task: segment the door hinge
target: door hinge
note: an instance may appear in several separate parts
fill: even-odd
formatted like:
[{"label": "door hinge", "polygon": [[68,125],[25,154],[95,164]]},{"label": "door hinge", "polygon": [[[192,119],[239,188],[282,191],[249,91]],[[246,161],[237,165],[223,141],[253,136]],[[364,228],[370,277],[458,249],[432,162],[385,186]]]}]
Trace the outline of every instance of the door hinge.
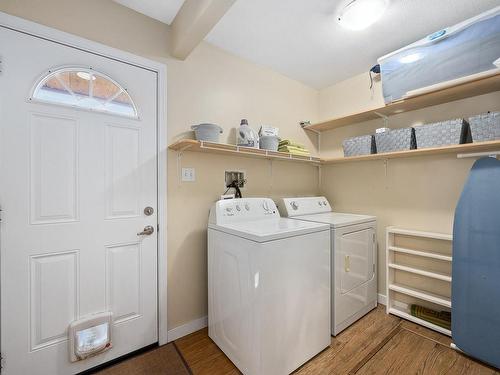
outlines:
[{"label": "door hinge", "polygon": [[374,232],[372,236],[373,238],[373,243],[377,242],[376,241],[376,237]]}]

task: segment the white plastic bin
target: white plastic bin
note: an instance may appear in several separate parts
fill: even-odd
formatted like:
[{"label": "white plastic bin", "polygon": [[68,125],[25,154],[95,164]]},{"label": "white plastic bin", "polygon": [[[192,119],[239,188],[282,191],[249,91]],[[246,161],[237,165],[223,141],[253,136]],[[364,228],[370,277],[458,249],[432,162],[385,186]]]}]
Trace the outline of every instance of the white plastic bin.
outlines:
[{"label": "white plastic bin", "polygon": [[469,76],[490,71],[500,71],[500,6],[487,12],[451,27],[438,31],[419,41],[378,59],[381,69],[383,92],[385,102],[390,103],[404,98],[411,91]]},{"label": "white plastic bin", "polygon": [[214,124],[204,123],[205,124],[193,125],[190,129],[194,130],[196,139],[202,141],[219,142],[219,135],[223,133],[223,129],[219,126]]}]

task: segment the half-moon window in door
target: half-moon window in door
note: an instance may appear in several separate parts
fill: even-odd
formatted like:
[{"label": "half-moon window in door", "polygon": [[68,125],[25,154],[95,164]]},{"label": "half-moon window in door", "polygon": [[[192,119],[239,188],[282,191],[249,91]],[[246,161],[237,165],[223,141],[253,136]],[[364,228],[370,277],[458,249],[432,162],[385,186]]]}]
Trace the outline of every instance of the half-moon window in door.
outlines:
[{"label": "half-moon window in door", "polygon": [[51,71],[39,80],[34,88],[30,100],[47,103],[66,106],[75,107],[92,111],[103,112],[133,118],[138,118],[137,109],[126,89],[108,76],[89,68],[69,67]]}]

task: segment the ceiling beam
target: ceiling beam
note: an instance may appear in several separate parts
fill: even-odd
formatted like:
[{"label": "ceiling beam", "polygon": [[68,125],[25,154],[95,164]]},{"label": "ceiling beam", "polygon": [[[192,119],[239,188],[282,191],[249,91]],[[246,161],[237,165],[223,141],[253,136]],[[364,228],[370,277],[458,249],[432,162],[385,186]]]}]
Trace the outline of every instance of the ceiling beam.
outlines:
[{"label": "ceiling beam", "polygon": [[171,25],[171,55],[179,59],[184,60],[205,37],[213,28],[229,9],[233,5],[236,0],[186,0],[177,14]]}]

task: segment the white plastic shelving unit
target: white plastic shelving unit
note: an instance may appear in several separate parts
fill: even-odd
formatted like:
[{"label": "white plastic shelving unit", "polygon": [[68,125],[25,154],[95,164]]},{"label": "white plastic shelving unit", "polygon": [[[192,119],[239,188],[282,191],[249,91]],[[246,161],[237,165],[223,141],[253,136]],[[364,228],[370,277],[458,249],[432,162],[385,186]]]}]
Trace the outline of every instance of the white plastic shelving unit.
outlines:
[{"label": "white plastic shelving unit", "polygon": [[[397,246],[396,238],[400,236],[429,241],[452,241],[452,235],[439,233],[426,232],[393,227],[387,227],[386,232],[386,262],[387,266],[386,279],[387,312],[447,335],[451,337],[451,331],[427,321],[411,315],[408,301],[436,309],[451,310],[451,296],[432,293],[419,287],[416,281],[411,286],[396,280],[396,272],[408,273],[410,281],[413,277],[421,277],[439,281],[443,283],[451,283],[451,274],[435,271],[436,266],[426,270],[424,266],[420,266],[397,263],[397,255],[409,256],[416,260],[428,265],[434,262],[441,263],[451,263],[453,255],[442,252]],[[398,300],[398,295],[404,295],[404,302],[401,297]]]}]

